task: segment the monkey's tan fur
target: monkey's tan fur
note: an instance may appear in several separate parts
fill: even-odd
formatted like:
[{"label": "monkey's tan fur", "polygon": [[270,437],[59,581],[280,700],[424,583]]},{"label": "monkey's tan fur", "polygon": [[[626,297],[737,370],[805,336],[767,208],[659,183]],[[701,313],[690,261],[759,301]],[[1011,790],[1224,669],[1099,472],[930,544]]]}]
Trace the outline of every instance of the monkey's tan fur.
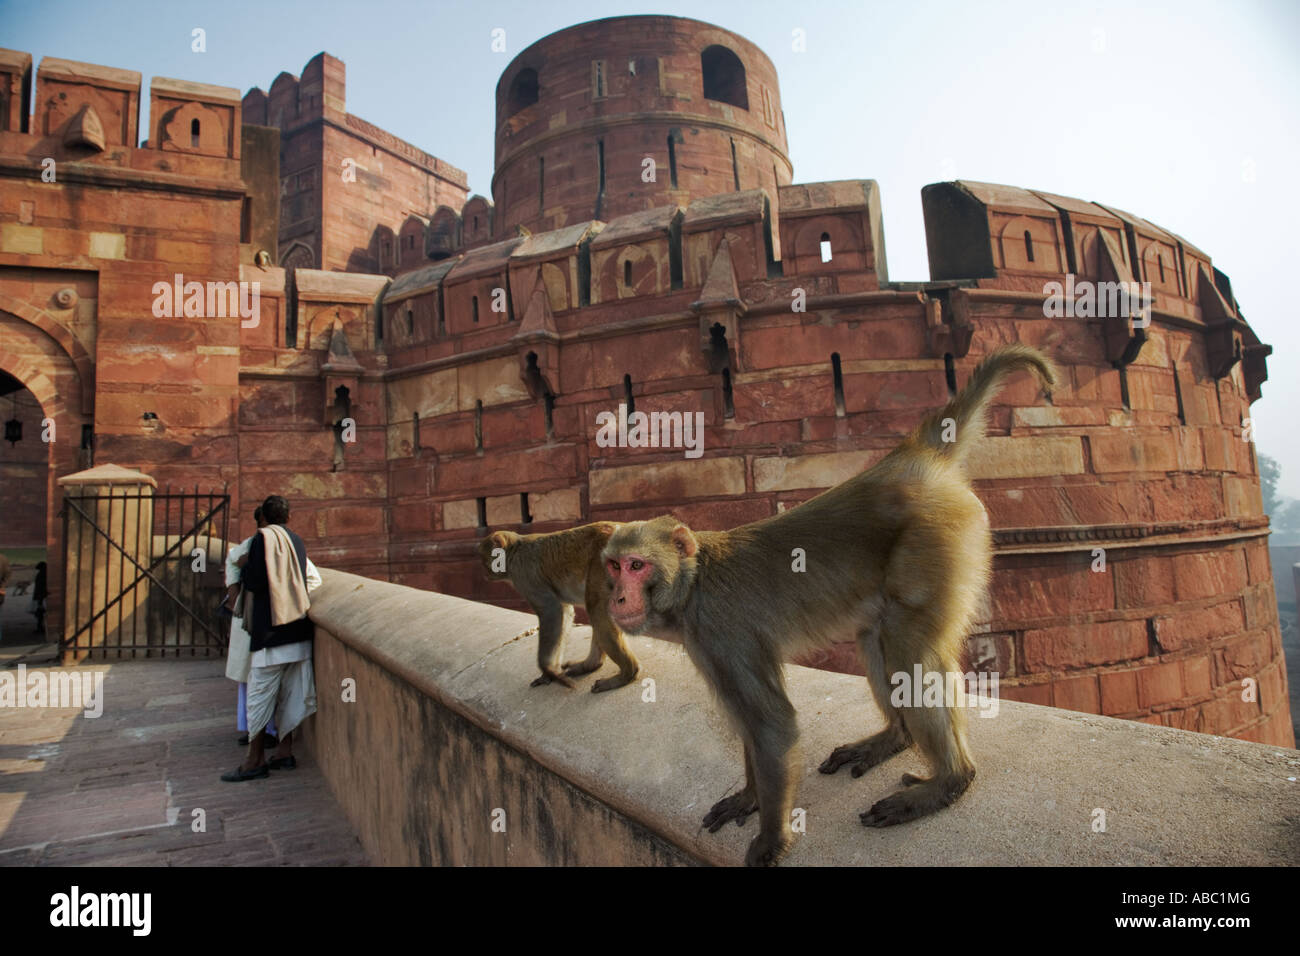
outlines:
[{"label": "monkey's tan fur", "polygon": [[[610,691],[635,679],[640,667],[608,613],[609,581],[603,570],[601,550],[618,525],[612,522],[598,522],[556,533],[523,535],[506,531],[495,531],[479,541],[479,553],[491,578],[508,579],[539,617],[538,664],[543,674],[531,683],[536,686],[554,681],[571,688],[575,685],[569,678],[599,670],[607,652],[620,669],[619,675],[596,681],[592,692]],[[573,620],[573,604],[584,604],[594,632],[588,658],[559,666],[566,636]],[[496,570],[498,556],[504,560],[504,570]],[[499,547],[503,555],[494,554]]]},{"label": "monkey's tan fur", "polygon": [[[781,662],[794,651],[856,634],[873,694],[889,722],[884,732],[836,749],[819,768],[828,774],[849,763],[855,776],[914,743],[933,766],[930,779],[905,777],[904,788],[878,802],[860,817],[867,826],[886,826],[912,820],[951,803],[967,789],[975,773],[961,707],[891,706],[891,673],[957,673],[960,650],[991,571],[991,543],[985,510],[971,489],[962,461],[984,434],[988,404],[1008,374],[1031,369],[1048,389],[1056,379],[1050,362],[1034,348],[1016,344],[995,350],[974,370],[966,387],[873,467],[785,513],[725,532],[695,532],[671,516],[624,525],[611,535],[603,555],[612,578],[611,617],[626,632],[679,637],[744,741],[746,787],[715,805],[703,821],[712,830],[758,811],[761,829],[747,851],[747,864],[775,864],[788,849],[795,788],[796,719],[784,688]],[[792,571],[792,549],[806,552],[806,573]]]}]

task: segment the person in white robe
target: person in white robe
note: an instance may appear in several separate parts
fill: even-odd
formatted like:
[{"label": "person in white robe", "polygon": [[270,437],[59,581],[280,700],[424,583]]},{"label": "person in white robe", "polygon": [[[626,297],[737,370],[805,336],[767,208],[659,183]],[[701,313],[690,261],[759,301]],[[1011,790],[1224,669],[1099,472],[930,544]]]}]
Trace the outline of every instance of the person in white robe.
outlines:
[{"label": "person in white robe", "polygon": [[[312,659],[313,625],[307,614],[310,604],[306,575],[308,562],[304,541],[286,527],[290,506],[282,496],[271,496],[261,505],[265,525],[253,538],[240,575],[244,598],[243,613],[245,627],[251,636],[247,696],[248,753],[239,767],[221,776],[225,782],[238,782],[267,776],[270,769],[293,769],[292,740],[294,730],[317,709]],[[281,734],[270,761],[264,759],[265,728],[273,716]]]},{"label": "person in white robe", "polygon": [[[227,586],[226,605],[232,612],[226,669],[226,676],[237,683],[237,730],[242,733],[237,742],[241,745],[249,744],[247,720],[247,686],[250,668],[250,637],[242,615],[240,574],[253,540],[251,536],[229,549],[225,565],[225,582]],[[311,592],[321,585],[320,573],[308,558],[306,574],[307,590]],[[255,509],[254,516],[259,530],[266,526],[260,506]],[[273,717],[265,729],[272,739],[276,738],[276,727]]]}]

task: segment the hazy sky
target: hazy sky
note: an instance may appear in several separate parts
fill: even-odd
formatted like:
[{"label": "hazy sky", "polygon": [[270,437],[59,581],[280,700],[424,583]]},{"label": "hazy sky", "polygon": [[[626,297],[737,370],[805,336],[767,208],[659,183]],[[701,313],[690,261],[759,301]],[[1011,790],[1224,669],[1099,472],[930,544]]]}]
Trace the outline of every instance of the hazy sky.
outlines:
[{"label": "hazy sky", "polygon": [[[88,2],[0,0],[0,47],[140,71],[147,80],[156,75],[264,91],[281,70],[296,74],[316,52],[327,50],[347,65],[347,110],[468,171],[471,190],[490,196],[496,80],[511,58],[536,39],[577,22],[625,14],[664,13],[706,20],[743,35],[764,49],[777,65],[796,182],[872,177],[880,183],[891,279],[928,278],[919,189],[929,182],[963,178],[1035,188],[1119,206],[1188,239],[1230,276],[1244,315],[1263,341],[1275,346],[1261,400],[1254,407],[1259,451],[1282,462],[1281,494],[1300,497],[1300,446],[1290,409],[1300,409],[1300,335],[1287,282],[1300,280],[1294,260],[1300,219],[1294,172],[1300,165],[1300,3],[1179,0],[1170,3],[930,2],[919,0],[892,3],[752,2],[632,3],[608,0],[455,3],[370,0],[351,2]],[[492,29],[506,30],[506,53],[490,51]],[[206,30],[206,53],[191,52],[193,28]],[[806,53],[791,49],[796,27],[806,33]]]}]

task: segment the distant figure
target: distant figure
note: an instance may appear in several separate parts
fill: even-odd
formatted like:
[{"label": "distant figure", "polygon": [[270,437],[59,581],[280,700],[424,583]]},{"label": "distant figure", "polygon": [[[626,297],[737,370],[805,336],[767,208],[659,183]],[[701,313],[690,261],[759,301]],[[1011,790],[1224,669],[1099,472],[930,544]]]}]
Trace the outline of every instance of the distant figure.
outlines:
[{"label": "distant figure", "polygon": [[[6,588],[10,579],[11,573],[10,563],[4,554],[0,552],[0,605],[3,605],[5,598]],[[3,630],[0,626],[0,642],[3,642]]]},{"label": "distant figure", "polygon": [[[311,648],[315,629],[307,614],[310,605],[306,576],[308,562],[304,541],[285,526],[289,517],[289,502],[275,494],[264,501],[261,510],[266,525],[253,538],[241,576],[245,597],[243,618],[250,635],[251,656],[247,692],[248,755],[237,769],[222,775],[223,781],[236,782],[267,776],[270,769],[292,769],[297,765],[292,754],[292,731],[317,709]],[[264,757],[265,729],[274,715],[280,733],[279,742],[269,762]]]},{"label": "distant figure", "polygon": [[33,586],[31,609],[36,619],[36,630],[44,640],[45,634],[44,618],[46,611],[46,600],[48,596],[47,577],[47,564],[44,560],[36,564],[36,573]]}]

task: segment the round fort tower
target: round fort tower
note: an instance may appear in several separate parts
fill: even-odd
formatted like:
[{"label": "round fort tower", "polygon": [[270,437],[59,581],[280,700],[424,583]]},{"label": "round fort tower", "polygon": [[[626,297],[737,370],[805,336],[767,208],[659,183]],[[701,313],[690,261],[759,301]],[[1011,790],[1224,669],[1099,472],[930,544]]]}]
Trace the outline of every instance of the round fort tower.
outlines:
[{"label": "round fort tower", "polygon": [[659,206],[688,205],[692,198],[762,187],[773,197],[778,185],[790,185],[792,174],[775,65],[758,47],[735,33],[696,20],[663,16],[633,16],[598,20],[558,31],[529,46],[512,61],[498,81],[493,195],[496,206],[495,236],[508,236],[520,225],[535,233],[591,219],[606,220]]}]

